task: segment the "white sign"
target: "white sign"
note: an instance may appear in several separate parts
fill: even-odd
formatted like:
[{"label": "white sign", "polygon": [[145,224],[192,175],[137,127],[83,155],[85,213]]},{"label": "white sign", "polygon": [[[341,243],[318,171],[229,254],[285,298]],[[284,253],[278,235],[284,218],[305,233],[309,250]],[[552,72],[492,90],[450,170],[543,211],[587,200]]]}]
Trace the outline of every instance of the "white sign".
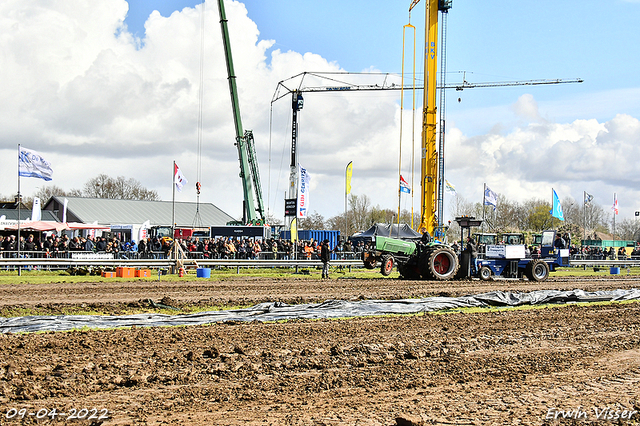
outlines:
[{"label": "white sign", "polygon": [[486,258],[512,259],[521,259],[525,258],[525,245],[486,245]]}]

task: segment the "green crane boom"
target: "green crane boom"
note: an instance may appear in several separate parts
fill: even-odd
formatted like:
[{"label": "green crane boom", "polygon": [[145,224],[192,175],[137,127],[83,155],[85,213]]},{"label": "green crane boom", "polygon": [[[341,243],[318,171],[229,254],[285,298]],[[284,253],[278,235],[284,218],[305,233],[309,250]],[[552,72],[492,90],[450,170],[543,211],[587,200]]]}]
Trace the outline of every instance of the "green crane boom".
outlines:
[{"label": "green crane boom", "polygon": [[[228,74],[228,78],[236,135],[236,141],[235,145],[237,146],[240,166],[240,175],[243,185],[244,203],[243,214],[245,223],[256,224],[264,223],[264,214],[261,187],[259,179],[257,161],[255,154],[253,135],[250,130],[244,131],[241,119],[236,79],[233,63],[230,40],[225,9],[224,6],[224,0],[218,0],[218,4],[227,70]],[[254,199],[254,191],[255,195],[256,202]]]}]

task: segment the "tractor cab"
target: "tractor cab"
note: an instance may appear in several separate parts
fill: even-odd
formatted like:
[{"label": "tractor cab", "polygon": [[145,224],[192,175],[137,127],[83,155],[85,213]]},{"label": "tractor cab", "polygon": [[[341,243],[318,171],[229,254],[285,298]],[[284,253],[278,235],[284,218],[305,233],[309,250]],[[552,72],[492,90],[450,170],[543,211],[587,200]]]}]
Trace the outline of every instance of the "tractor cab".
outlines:
[{"label": "tractor cab", "polygon": [[568,266],[569,264],[570,252],[569,248],[559,249],[553,246],[556,239],[557,234],[555,230],[547,230],[542,232],[541,237],[541,250],[540,257],[543,259],[555,258],[560,266]]},{"label": "tractor cab", "polygon": [[503,233],[502,236],[502,241],[507,245],[523,245],[525,244],[524,239],[524,234],[520,233]]},{"label": "tractor cab", "polygon": [[486,247],[489,245],[497,245],[497,234],[491,233],[474,233],[472,238],[475,240],[477,247],[478,253],[482,258],[486,252]]}]

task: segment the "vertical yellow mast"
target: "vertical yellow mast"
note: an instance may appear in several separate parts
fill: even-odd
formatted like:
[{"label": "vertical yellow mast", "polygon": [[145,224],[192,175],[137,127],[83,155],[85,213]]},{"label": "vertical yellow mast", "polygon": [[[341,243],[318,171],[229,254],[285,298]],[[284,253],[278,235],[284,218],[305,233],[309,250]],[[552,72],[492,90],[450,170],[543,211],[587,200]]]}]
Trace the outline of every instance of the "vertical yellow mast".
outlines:
[{"label": "vertical yellow mast", "polygon": [[[437,227],[437,195],[438,173],[438,153],[436,149],[436,124],[437,120],[436,95],[437,57],[438,13],[438,0],[427,0],[425,24],[425,54],[423,116],[421,163],[421,183],[422,187],[421,202],[421,224],[419,228],[420,232],[428,231],[433,236]],[[419,0],[414,0],[410,9],[417,4]]]}]

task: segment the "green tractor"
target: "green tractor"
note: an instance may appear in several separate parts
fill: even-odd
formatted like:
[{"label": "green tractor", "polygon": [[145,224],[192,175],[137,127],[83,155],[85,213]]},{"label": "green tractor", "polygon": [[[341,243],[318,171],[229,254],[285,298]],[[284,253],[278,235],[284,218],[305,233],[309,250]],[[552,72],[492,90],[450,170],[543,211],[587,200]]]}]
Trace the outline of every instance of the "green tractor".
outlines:
[{"label": "green tractor", "polygon": [[391,274],[395,265],[401,276],[406,279],[447,280],[455,277],[459,267],[457,255],[448,245],[432,241],[427,237],[417,240],[405,240],[381,236],[375,236],[371,247],[363,252],[363,260],[365,268],[373,269],[380,265],[380,271],[382,275],[387,276]]}]

